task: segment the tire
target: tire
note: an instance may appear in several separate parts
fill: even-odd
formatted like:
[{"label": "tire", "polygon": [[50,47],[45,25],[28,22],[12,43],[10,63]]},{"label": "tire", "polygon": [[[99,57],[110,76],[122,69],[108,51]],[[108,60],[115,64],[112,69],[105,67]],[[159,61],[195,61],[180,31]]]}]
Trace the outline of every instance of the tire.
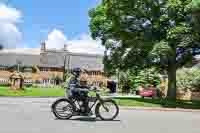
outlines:
[{"label": "tire", "polygon": [[[74,108],[73,104],[70,102],[71,101],[65,98],[62,99],[59,99],[57,100],[53,103],[51,109],[52,107],[52,111],[55,117],[59,119],[69,119],[73,116]],[[70,110],[70,113],[69,114],[65,114],[64,116],[60,114],[59,113],[57,109],[58,106],[61,102],[62,104],[62,102],[67,104],[66,108],[67,106],[67,110]],[[64,106],[63,108],[65,108]]]},{"label": "tire", "polygon": [[108,121],[113,120],[118,116],[119,112],[119,108],[115,101],[111,100],[104,100],[103,103],[111,103],[113,106],[114,104],[114,106],[116,110],[117,111],[113,114],[114,115],[108,118],[105,117],[101,114],[100,109],[102,107],[103,107],[101,103],[98,103],[95,109],[96,118],[97,117],[98,117],[102,120]]}]

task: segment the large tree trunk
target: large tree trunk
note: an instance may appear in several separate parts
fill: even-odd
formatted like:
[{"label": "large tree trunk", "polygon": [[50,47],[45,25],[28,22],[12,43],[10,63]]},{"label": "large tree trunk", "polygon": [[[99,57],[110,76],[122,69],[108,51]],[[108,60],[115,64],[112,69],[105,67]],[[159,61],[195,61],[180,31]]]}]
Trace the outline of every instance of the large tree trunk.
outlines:
[{"label": "large tree trunk", "polygon": [[174,99],[172,100],[176,99],[176,69],[172,68],[169,68],[168,73],[168,87],[167,98],[170,99]]},{"label": "large tree trunk", "polygon": [[168,85],[167,98],[172,100],[176,100],[176,59],[175,59],[170,63],[169,63],[167,72],[168,74]]},{"label": "large tree trunk", "polygon": [[196,31],[199,32],[200,32],[200,28],[199,30],[200,26],[200,9],[195,9],[197,10],[194,10],[192,14],[193,15],[194,23],[195,21],[194,26]]}]

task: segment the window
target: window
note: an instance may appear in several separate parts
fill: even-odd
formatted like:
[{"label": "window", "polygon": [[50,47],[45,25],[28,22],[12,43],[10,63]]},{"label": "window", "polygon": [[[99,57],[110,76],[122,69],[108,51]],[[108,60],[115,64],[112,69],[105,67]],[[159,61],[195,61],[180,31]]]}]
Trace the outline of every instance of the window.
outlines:
[{"label": "window", "polygon": [[43,72],[48,72],[48,68],[41,68],[40,70]]},{"label": "window", "polygon": [[6,67],[0,67],[0,71],[6,71],[7,70]]}]

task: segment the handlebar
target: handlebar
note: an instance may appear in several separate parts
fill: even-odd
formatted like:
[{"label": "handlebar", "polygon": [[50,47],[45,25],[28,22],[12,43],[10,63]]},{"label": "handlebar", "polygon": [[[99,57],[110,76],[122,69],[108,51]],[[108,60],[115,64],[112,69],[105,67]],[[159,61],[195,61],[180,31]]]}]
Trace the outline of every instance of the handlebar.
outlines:
[{"label": "handlebar", "polygon": [[96,92],[100,92],[100,90],[95,86],[90,86],[90,89],[88,90]]},{"label": "handlebar", "polygon": [[[100,92],[100,89],[97,89],[99,88],[93,85],[89,86],[81,86],[77,88],[82,88],[82,90],[94,91],[95,92]],[[66,89],[69,89],[69,87],[67,86],[63,87]]]}]

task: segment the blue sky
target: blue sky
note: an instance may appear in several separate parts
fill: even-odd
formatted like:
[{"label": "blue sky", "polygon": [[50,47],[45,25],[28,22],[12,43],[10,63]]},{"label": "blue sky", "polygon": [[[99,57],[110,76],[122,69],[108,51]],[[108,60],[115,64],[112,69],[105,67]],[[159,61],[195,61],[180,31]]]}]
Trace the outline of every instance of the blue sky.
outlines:
[{"label": "blue sky", "polygon": [[[82,38],[86,39],[87,38],[91,41],[89,37],[89,26],[88,28],[89,21],[88,12],[91,8],[96,6],[100,0],[2,0],[3,5],[12,10],[19,12],[20,16],[16,22],[11,23],[16,26],[17,29],[20,33],[22,37],[21,38],[22,42],[25,47],[39,47],[39,43],[43,40],[48,39],[48,36],[53,32],[52,36],[58,33],[62,36],[61,34],[63,34],[66,40],[72,41],[78,38]],[[1,21],[1,10],[0,9],[0,23]],[[8,13],[3,13],[12,16]],[[0,41],[1,39],[1,33],[0,35]],[[5,14],[3,17],[5,18]],[[5,10],[2,11],[6,12]]]}]

